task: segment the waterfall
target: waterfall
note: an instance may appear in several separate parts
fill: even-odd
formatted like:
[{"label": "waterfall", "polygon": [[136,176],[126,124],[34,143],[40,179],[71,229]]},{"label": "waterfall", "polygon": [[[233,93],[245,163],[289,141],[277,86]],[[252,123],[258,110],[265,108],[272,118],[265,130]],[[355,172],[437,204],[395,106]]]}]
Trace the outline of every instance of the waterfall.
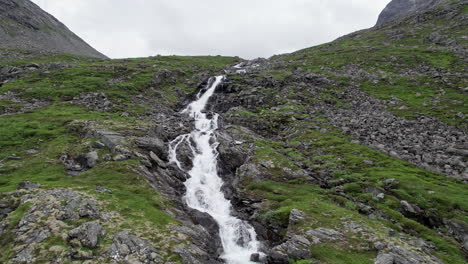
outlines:
[{"label": "waterfall", "polygon": [[185,201],[189,207],[207,213],[212,216],[219,226],[219,232],[224,252],[222,257],[228,264],[240,264],[251,263],[250,258],[251,254],[259,252],[259,245],[254,228],[247,222],[237,218],[232,215],[232,205],[230,201],[226,199],[221,189],[223,185],[223,180],[219,177],[217,169],[217,159],[218,155],[217,148],[219,144],[216,138],[215,133],[218,127],[218,114],[207,115],[203,112],[210,97],[214,94],[216,87],[223,82],[224,76],[217,76],[209,81],[205,91],[200,91],[196,100],[187,106],[182,112],[188,114],[194,119],[195,125],[195,129],[189,134],[178,136],[170,145],[170,160],[176,164],[182,169],[177,158],[177,149],[181,143],[185,142],[191,147],[193,154],[193,167],[188,173],[191,177],[185,182],[186,190]]}]

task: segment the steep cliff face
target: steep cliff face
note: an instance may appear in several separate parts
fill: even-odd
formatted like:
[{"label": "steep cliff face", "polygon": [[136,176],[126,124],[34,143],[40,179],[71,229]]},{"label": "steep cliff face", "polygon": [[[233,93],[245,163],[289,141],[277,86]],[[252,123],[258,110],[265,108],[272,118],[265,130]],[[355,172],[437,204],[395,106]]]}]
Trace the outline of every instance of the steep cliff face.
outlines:
[{"label": "steep cliff face", "polygon": [[33,3],[28,0],[0,0],[0,47],[6,47],[60,52],[99,58],[106,58],[106,56],[97,51],[68,29],[65,25]]},{"label": "steep cliff face", "polygon": [[377,25],[381,25],[399,18],[407,16],[413,13],[421,11],[432,8],[443,2],[447,2],[449,0],[392,0],[386,7],[380,15],[378,20]]}]

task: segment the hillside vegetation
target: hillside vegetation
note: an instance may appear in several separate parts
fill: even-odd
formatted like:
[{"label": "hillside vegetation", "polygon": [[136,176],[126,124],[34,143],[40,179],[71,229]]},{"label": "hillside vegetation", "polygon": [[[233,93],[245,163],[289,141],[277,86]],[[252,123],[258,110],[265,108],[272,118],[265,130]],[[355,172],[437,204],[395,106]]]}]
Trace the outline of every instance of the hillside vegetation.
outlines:
[{"label": "hillside vegetation", "polygon": [[[226,81],[216,91],[208,110],[220,113],[219,145],[219,166],[226,182],[226,193],[241,217],[251,222],[265,245],[269,263],[357,263],[466,263],[468,251],[468,198],[467,77],[468,10],[466,1],[447,1],[438,7],[376,27],[351,34],[326,44],[266,59],[244,61],[239,58],[215,56],[199,57],[164,56],[115,60],[95,59],[74,55],[7,48],[0,48],[0,218],[0,263],[110,263],[117,260],[127,263],[219,263],[219,245],[209,219],[187,209],[182,200],[184,173],[168,162],[167,144],[177,136],[190,130],[190,119],[179,112],[214,75],[227,74]],[[247,73],[237,73],[233,66],[240,63]],[[191,167],[188,150],[184,159],[184,166]]]}]

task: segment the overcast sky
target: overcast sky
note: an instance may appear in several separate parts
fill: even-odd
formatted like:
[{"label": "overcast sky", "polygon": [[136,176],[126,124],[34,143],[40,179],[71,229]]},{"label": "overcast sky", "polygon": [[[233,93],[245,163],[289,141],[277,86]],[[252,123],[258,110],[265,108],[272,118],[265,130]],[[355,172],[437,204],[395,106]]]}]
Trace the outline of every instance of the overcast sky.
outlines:
[{"label": "overcast sky", "polygon": [[373,26],[377,20],[378,15],[390,0],[32,0],[37,4],[60,20],[91,45],[111,58],[138,57],[157,55],[236,55],[244,58],[267,57],[277,54],[290,52],[330,41],[348,33]]}]

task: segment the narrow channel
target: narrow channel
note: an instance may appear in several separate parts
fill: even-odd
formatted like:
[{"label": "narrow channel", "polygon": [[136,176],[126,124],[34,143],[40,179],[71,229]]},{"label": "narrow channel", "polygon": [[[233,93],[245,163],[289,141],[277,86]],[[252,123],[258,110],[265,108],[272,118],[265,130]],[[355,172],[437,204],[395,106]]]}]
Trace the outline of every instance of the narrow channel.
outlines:
[{"label": "narrow channel", "polygon": [[217,76],[210,79],[206,91],[202,91],[197,95],[197,99],[188,105],[182,112],[189,115],[194,119],[195,125],[195,129],[189,134],[181,135],[171,142],[170,147],[170,157],[171,161],[177,164],[180,169],[182,168],[177,157],[177,149],[182,142],[187,142],[191,147],[193,154],[193,166],[191,170],[187,172],[191,177],[185,182],[186,190],[185,201],[189,207],[207,213],[213,217],[218,224],[220,229],[219,232],[224,252],[221,257],[229,264],[240,264],[253,263],[250,260],[252,254],[259,252],[259,242],[254,228],[247,222],[233,216],[232,212],[233,208],[231,202],[226,199],[222,190],[223,180],[219,176],[217,168],[217,163],[218,153],[217,148],[219,144],[216,138],[215,132],[218,128],[218,114],[214,113],[209,115],[204,112],[210,97],[214,94],[215,90],[224,80],[226,76]]}]

